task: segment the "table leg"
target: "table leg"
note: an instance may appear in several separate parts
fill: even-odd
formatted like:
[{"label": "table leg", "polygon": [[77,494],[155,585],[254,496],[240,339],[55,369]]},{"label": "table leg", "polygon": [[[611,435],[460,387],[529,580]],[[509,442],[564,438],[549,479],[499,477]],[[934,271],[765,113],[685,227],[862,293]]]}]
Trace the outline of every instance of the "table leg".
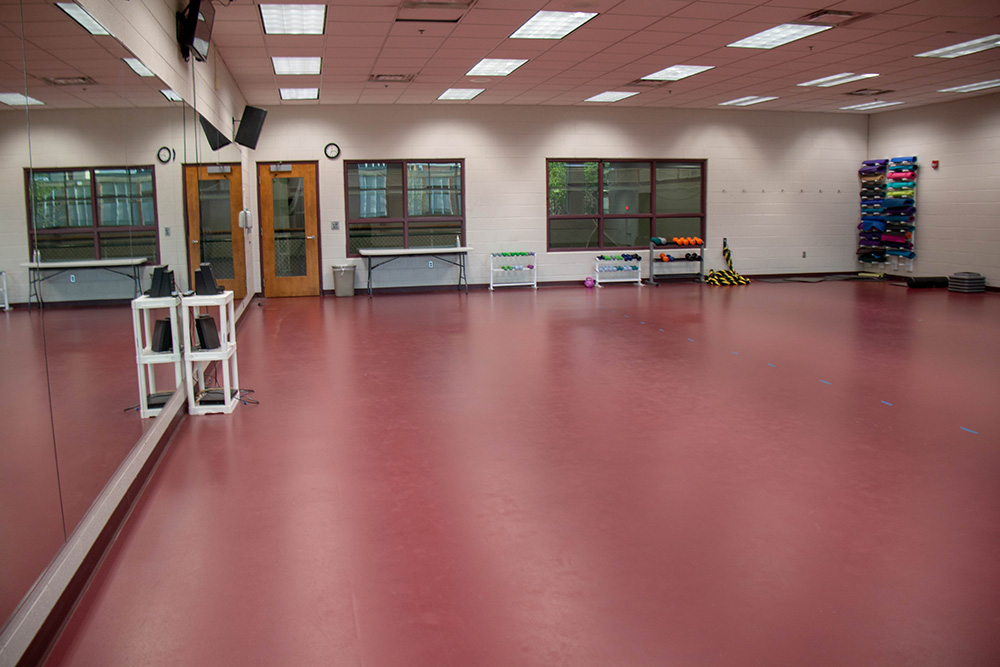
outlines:
[{"label": "table leg", "polygon": [[369,298],[372,298],[372,257],[366,257],[367,269],[367,289]]}]

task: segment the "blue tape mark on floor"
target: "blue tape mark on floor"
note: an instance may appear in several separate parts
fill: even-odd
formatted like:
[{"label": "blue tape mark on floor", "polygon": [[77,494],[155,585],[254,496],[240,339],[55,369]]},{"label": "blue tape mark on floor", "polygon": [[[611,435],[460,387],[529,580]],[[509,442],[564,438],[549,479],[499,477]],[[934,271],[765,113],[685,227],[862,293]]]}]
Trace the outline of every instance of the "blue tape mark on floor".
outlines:
[{"label": "blue tape mark on floor", "polygon": [[664,329],[660,328],[659,330],[660,332],[664,332]]},{"label": "blue tape mark on floor", "polygon": [[965,427],[961,427],[960,426],[961,430],[974,434],[980,434],[976,431]]},{"label": "blue tape mark on floor", "polygon": [[686,339],[690,342],[695,342],[694,339],[690,338]]},{"label": "blue tape mark on floor", "polygon": [[890,402],[883,400],[881,402],[886,405],[888,406],[892,406],[894,405]]},{"label": "blue tape mark on floor", "polygon": [[644,325],[645,324],[647,323],[644,321],[639,322]]},{"label": "blue tape mark on floor", "polygon": [[732,351],[731,354],[739,356],[739,352]]},{"label": "blue tape mark on floor", "polygon": [[768,363],[768,366],[771,367],[776,367],[776,365],[772,363]]},{"label": "blue tape mark on floor", "polygon": [[832,382],[824,380],[821,379],[820,382],[828,385],[832,385]]},{"label": "blue tape mark on floor", "polygon": [[625,318],[629,318],[629,317],[628,315],[624,315]]}]

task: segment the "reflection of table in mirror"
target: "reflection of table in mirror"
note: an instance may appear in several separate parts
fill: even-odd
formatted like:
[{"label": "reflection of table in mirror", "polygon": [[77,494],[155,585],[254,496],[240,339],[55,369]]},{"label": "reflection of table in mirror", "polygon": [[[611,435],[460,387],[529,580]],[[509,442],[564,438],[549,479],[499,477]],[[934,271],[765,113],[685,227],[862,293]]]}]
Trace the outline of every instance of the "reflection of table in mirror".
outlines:
[{"label": "reflection of table in mirror", "polygon": [[34,297],[36,304],[40,306],[42,302],[41,291],[41,283],[45,281],[72,270],[79,270],[98,269],[131,278],[134,285],[134,293],[131,298],[138,297],[141,293],[142,266],[148,261],[146,257],[136,257],[134,258],[124,258],[93,260],[53,261],[33,261],[22,263],[21,266],[29,269],[29,289],[28,304],[30,309],[32,297]]},{"label": "reflection of table in mirror", "polygon": [[[359,254],[365,259],[367,267],[367,290],[370,298],[372,294],[372,271],[399,258],[413,256],[428,256],[459,268],[458,287],[460,291],[464,282],[466,291],[468,294],[468,283],[466,269],[466,258],[468,253],[473,248],[465,246],[450,247],[389,248],[366,248],[358,250]],[[373,264],[373,258],[383,258],[383,260]]]}]

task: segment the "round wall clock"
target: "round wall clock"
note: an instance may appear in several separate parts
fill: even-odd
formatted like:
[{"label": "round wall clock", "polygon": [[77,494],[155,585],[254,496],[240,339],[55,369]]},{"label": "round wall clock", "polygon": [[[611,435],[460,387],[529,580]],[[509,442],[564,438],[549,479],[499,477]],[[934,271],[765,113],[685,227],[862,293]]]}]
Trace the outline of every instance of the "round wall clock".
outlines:
[{"label": "round wall clock", "polygon": [[173,153],[171,149],[165,146],[163,146],[158,150],[157,154],[157,158],[161,163],[165,164],[169,162],[173,157]]},{"label": "round wall clock", "polygon": [[337,158],[340,154],[340,147],[335,143],[330,142],[324,148],[324,152],[325,156],[329,159],[333,159]]}]

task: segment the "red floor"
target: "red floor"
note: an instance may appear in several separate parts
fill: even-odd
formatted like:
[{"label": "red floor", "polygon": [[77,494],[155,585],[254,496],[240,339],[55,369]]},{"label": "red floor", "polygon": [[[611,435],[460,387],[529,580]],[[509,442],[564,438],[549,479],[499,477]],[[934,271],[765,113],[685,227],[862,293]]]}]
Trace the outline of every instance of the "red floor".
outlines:
[{"label": "red floor", "polygon": [[[65,541],[115,470],[152,420],[142,420],[136,411],[123,411],[138,402],[138,393],[131,309],[127,306],[46,309],[43,322],[39,310],[21,307],[0,315],[0,626],[7,619]],[[49,388],[54,409],[49,411]],[[65,535],[61,507],[65,510]]]},{"label": "red floor", "polygon": [[49,665],[362,665],[379,667],[609,665],[1000,665],[1000,349],[1000,297],[862,283],[756,284],[747,287],[668,286],[547,289],[268,301],[249,310],[239,333],[240,376],[261,403],[228,416],[188,417],[52,655]]}]

